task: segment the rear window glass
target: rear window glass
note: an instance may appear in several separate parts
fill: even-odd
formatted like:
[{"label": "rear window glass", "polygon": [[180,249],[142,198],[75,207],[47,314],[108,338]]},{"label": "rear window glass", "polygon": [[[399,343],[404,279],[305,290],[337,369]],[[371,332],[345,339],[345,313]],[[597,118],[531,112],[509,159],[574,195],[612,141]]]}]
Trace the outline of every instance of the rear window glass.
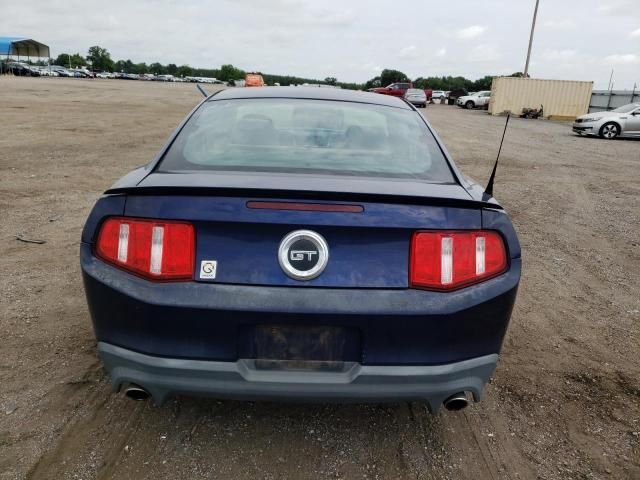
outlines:
[{"label": "rear window glass", "polygon": [[205,171],[212,170],[325,174],[405,178],[415,178],[437,183],[453,183],[454,179],[448,164],[430,131],[417,113],[407,109],[349,102],[297,99],[267,98],[209,101],[202,105],[186,124],[163,158],[157,170],[166,172],[181,171]]}]

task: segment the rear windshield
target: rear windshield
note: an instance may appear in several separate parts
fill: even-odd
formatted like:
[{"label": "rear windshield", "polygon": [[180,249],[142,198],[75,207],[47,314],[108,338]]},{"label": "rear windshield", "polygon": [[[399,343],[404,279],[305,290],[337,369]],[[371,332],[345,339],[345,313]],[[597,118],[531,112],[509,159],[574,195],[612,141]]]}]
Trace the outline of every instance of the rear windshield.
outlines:
[{"label": "rear windshield", "polygon": [[276,98],[209,101],[203,104],[184,127],[163,158],[157,170],[163,172],[186,171],[240,171],[301,173],[406,178],[415,178],[437,183],[453,183],[454,179],[448,164],[431,133],[418,113],[407,109],[349,102],[317,100]]}]

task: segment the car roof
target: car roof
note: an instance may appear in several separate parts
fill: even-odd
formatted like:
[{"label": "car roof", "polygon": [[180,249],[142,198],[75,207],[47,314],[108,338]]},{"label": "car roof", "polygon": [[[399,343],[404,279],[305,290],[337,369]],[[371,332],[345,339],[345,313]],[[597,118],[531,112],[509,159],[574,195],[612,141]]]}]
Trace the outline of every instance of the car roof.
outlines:
[{"label": "car roof", "polygon": [[208,100],[211,101],[235,99],[268,98],[287,98],[344,101],[373,104],[407,109],[411,109],[404,101],[396,97],[375,93],[342,89],[334,88],[310,87],[240,87],[224,89],[211,96]]}]

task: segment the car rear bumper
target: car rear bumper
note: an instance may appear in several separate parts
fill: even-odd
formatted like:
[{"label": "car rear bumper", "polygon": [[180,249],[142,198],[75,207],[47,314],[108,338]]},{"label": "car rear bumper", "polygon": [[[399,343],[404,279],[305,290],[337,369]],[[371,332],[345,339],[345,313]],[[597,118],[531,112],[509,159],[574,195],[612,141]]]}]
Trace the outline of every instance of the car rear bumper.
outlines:
[{"label": "car rear bumper", "polygon": [[435,292],[412,289],[364,289],[254,286],[188,282],[155,283],[124,272],[105,263],[93,256],[89,245],[81,244],[81,259],[85,289],[97,340],[151,356],[211,361],[235,361],[241,358],[259,358],[261,344],[257,335],[261,329],[275,327],[298,327],[302,329],[325,327],[340,329],[345,340],[344,349],[334,360],[353,361],[368,366],[442,365],[499,353],[515,300],[520,274],[520,259],[511,259],[510,269],[502,275],[478,285],[452,292]]},{"label": "car rear bumper", "polygon": [[484,386],[495,369],[499,355],[494,354],[443,365],[421,366],[369,366],[354,362],[345,362],[339,370],[327,371],[301,369],[297,370],[258,369],[253,359],[242,359],[232,362],[180,359],[147,355],[99,341],[98,346],[99,355],[111,377],[113,387],[116,392],[125,384],[136,384],[149,392],[157,403],[162,403],[169,395],[182,394],[209,396],[217,398],[265,400],[370,402],[412,400],[426,401],[431,411],[436,412],[447,398],[459,392],[471,392],[475,401],[479,401]]}]

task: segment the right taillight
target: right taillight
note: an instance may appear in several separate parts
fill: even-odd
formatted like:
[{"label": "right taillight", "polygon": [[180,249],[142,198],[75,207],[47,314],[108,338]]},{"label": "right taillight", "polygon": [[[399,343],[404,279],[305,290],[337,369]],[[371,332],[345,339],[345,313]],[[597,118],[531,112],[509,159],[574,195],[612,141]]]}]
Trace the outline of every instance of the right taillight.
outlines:
[{"label": "right taillight", "polygon": [[414,287],[439,290],[450,290],[459,288],[483,281],[502,273],[507,269],[507,258],[505,246],[501,235],[494,231],[426,231],[416,232],[412,239],[410,265],[410,286]]},{"label": "right taillight", "polygon": [[95,250],[97,256],[109,263],[152,280],[164,281],[193,279],[194,270],[195,246],[195,237],[193,225],[185,222],[132,218],[126,217],[113,217],[107,219],[102,225],[98,237]]}]

